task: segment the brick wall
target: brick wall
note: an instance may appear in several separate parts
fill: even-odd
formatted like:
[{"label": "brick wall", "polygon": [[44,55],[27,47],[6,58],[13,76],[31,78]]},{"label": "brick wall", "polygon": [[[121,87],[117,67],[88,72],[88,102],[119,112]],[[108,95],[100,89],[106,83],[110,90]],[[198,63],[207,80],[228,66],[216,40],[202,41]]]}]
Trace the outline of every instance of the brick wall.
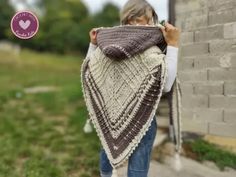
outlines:
[{"label": "brick wall", "polygon": [[208,134],[232,137],[236,137],[236,0],[176,0],[175,9],[175,24],[181,31],[178,68],[178,76],[180,80],[183,94],[182,101],[183,106],[182,110],[183,124],[183,129],[186,131],[198,132]]}]

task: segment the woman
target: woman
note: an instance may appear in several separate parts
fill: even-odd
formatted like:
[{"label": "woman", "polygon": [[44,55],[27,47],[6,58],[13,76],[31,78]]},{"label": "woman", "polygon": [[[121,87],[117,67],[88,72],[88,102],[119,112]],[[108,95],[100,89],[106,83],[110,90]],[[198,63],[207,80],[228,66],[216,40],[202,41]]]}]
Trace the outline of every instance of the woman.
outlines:
[{"label": "woman", "polygon": [[[132,154],[129,158],[127,176],[130,177],[147,177],[149,168],[150,161],[150,157],[152,149],[153,143],[155,139],[157,129],[156,116],[153,116],[154,120],[151,125],[149,129],[145,135],[142,139],[139,145]],[[144,0],[129,0],[125,5],[122,10],[120,14],[120,21],[122,25],[153,25],[158,22],[158,18],[153,8],[149,3]],[[178,42],[179,38],[179,30],[175,27],[169,23],[165,23],[164,27],[161,28],[167,44],[166,61],[167,59],[168,76],[164,85],[163,92],[168,92],[170,91],[175,79],[177,71]],[[100,153],[100,171],[101,177],[111,177],[113,169],[103,148]],[[97,48],[96,31],[96,27],[90,31],[90,39],[91,39],[87,55],[88,56]]]}]

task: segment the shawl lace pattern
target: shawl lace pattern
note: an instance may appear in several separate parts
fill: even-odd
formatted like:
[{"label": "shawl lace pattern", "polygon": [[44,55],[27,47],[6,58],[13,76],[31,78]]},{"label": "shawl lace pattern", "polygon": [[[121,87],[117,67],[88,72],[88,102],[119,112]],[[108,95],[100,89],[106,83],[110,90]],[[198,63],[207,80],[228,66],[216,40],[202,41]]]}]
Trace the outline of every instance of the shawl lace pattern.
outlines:
[{"label": "shawl lace pattern", "polygon": [[110,28],[100,28],[97,33],[98,47],[92,54],[83,61],[81,68],[81,79],[83,95],[89,115],[89,120],[92,122],[98,136],[112,166],[116,168],[123,164],[128,159],[139,144],[141,140],[148,130],[158,107],[167,75],[167,65],[164,52],[167,46],[164,40],[162,33],[158,27],[137,26],[118,26]]}]

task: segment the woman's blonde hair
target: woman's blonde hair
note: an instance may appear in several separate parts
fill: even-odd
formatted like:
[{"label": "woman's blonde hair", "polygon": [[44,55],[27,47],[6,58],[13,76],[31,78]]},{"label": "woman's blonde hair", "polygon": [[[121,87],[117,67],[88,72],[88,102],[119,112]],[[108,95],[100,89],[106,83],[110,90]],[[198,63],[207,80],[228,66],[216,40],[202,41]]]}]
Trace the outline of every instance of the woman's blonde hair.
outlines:
[{"label": "woman's blonde hair", "polygon": [[[153,18],[154,23],[157,23],[158,21],[158,16],[155,11],[153,7],[145,0],[128,0],[128,1],[121,10],[120,13],[120,22],[123,26],[124,25],[128,24],[128,21],[136,18],[137,17],[141,17],[139,16],[145,15],[148,19]],[[153,17],[150,17],[149,13],[147,12],[151,12],[152,16]]]}]

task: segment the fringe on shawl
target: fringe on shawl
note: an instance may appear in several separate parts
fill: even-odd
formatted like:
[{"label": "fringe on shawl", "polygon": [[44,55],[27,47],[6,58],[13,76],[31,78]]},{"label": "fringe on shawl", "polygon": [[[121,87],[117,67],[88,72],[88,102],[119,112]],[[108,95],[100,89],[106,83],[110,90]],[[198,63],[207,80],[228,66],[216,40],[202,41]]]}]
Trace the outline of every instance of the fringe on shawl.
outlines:
[{"label": "fringe on shawl", "polygon": [[181,98],[182,94],[180,84],[178,77],[176,77],[175,81],[171,90],[170,94],[168,98],[170,109],[169,116],[170,120],[169,131],[170,139],[174,142],[175,146],[175,149],[176,153],[174,159],[175,160],[174,165],[174,169],[178,171],[180,171],[182,167],[182,165],[180,155],[182,148],[182,122],[181,107],[182,109]]}]

